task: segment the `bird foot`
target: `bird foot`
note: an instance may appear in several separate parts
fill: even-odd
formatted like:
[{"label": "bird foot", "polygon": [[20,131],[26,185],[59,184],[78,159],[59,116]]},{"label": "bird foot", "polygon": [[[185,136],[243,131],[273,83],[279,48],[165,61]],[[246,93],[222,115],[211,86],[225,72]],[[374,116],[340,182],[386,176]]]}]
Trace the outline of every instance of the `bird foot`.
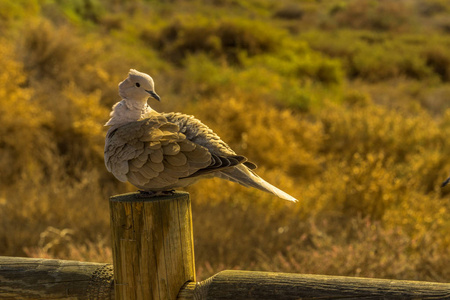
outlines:
[{"label": "bird foot", "polygon": [[175,190],[161,191],[147,191],[139,190],[139,195],[137,195],[137,197],[142,198],[150,198],[154,197],[163,196],[173,195],[175,192]]}]

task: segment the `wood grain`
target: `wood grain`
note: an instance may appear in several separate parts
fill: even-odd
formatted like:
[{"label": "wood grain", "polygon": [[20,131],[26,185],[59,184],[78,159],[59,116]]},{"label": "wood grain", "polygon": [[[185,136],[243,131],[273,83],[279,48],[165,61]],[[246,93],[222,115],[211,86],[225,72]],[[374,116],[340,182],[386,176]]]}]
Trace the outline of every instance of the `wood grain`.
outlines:
[{"label": "wood grain", "polygon": [[44,259],[13,257],[3,257],[0,257],[0,299],[97,299],[101,300],[114,299],[113,272],[111,264],[91,263],[66,260]]},{"label": "wood grain", "polygon": [[[279,300],[310,299],[434,299],[450,299],[450,284],[413,281],[361,278],[338,276],[291,274],[287,273],[241,271],[234,271],[229,270],[220,272],[208,279],[197,284],[193,292],[187,291],[187,295],[193,294],[190,299],[202,299],[213,300],[230,299],[238,300],[249,299],[275,299]],[[185,286],[191,290],[193,286]]]},{"label": "wood grain", "polygon": [[111,197],[110,203],[114,266],[115,274],[115,285],[116,299],[132,300],[137,299],[175,299],[182,286],[189,281],[195,281],[195,275],[191,209],[189,193],[177,192],[172,195],[160,197],[143,197],[138,192]]}]

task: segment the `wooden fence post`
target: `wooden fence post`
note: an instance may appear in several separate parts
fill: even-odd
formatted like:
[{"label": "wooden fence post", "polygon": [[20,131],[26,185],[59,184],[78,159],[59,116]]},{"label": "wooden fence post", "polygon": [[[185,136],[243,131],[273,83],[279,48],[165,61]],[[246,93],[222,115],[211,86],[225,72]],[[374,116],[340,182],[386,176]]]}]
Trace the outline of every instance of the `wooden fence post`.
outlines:
[{"label": "wooden fence post", "polygon": [[172,195],[156,197],[143,197],[138,193],[131,193],[110,197],[110,207],[114,265],[115,297],[120,300],[148,299],[152,300],[159,299],[175,300],[179,291],[184,284],[191,281],[195,281],[195,275],[191,207],[189,194],[184,192],[176,192]]}]

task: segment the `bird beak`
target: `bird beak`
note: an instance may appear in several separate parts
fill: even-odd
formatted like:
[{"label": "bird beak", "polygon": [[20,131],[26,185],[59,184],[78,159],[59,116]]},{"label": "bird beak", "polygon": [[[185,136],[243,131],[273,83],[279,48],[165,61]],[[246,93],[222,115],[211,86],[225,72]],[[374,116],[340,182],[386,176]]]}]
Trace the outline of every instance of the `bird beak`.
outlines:
[{"label": "bird beak", "polygon": [[160,99],[159,95],[157,95],[154,91],[148,90],[145,91],[148,92],[151,96],[152,97],[157,100],[160,101]]}]

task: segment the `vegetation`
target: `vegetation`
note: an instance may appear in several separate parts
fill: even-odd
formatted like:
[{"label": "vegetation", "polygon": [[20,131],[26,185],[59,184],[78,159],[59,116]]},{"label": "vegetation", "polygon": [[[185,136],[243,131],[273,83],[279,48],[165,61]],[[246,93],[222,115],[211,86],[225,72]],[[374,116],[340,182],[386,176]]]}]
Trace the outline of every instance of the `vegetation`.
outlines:
[{"label": "vegetation", "polygon": [[450,239],[450,188],[440,189],[440,183],[448,176],[450,148],[450,5],[444,0],[367,0],[306,1],[234,0],[147,1],[77,0],[0,1],[0,102],[0,255],[30,256],[105,262],[111,262],[108,196],[136,189],[130,185],[122,184],[106,171],[103,163],[104,127],[111,106],[118,101],[117,85],[132,67],[152,75],[163,101],[149,103],[158,111],[179,111],[195,115],[211,127],[240,154],[245,155],[260,166],[258,174],[301,200],[298,204],[287,203],[262,192],[219,180],[205,180],[187,189],[192,195],[197,279],[203,279],[223,269],[244,269],[437,281],[450,281]]}]

